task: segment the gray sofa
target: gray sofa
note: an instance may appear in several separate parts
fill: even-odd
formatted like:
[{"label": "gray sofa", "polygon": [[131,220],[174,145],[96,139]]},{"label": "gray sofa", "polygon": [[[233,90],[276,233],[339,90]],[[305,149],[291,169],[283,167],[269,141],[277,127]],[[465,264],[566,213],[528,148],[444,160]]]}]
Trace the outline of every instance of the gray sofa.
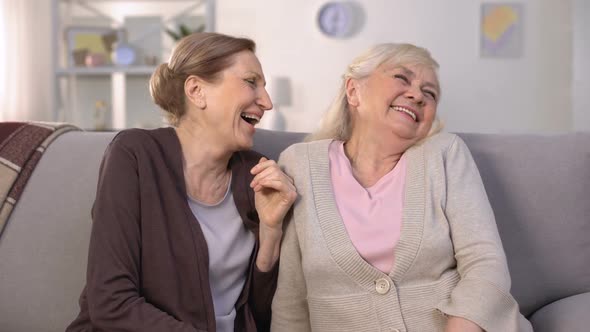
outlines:
[{"label": "gray sofa", "polygon": [[[523,312],[532,322],[536,331],[590,331],[590,133],[555,136],[460,134],[471,150],[478,165],[494,210],[512,275],[512,291]],[[48,149],[40,161],[0,238],[0,332],[62,331],[78,312],[77,299],[84,284],[87,252],[91,221],[90,212],[97,180],[98,166],[104,150],[115,133],[70,132],[59,137]],[[288,145],[301,140],[302,134],[258,130],[254,148],[274,158]]]}]

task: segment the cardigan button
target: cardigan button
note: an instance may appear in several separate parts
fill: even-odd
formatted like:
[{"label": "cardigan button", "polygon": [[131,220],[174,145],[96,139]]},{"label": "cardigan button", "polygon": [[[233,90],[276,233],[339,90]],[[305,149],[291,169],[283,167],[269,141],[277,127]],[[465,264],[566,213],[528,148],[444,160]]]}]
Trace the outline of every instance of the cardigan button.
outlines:
[{"label": "cardigan button", "polygon": [[385,278],[380,278],[375,281],[375,288],[377,293],[383,295],[388,293],[390,289],[391,286],[389,280]]}]

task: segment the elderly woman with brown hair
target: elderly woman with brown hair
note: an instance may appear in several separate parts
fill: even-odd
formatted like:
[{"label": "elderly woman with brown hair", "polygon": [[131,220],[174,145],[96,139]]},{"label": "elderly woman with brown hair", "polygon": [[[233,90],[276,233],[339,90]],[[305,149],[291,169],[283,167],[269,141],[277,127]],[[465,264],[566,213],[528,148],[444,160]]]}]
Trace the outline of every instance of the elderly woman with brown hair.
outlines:
[{"label": "elderly woman with brown hair", "polygon": [[100,170],[96,199],[92,210],[93,224],[89,250],[87,282],[80,299],[80,314],[66,331],[267,331],[270,323],[270,306],[275,287],[283,218],[297,196],[291,180],[273,162],[251,150],[255,126],[272,104],[265,88],[265,80],[252,40],[211,33],[199,33],[183,38],[174,50],[169,63],[161,64],[152,76],[150,86],[151,97],[166,113],[172,127],[149,130],[132,129],[119,132],[107,149]]},{"label": "elderly woman with brown hair", "polygon": [[438,65],[426,49],[407,44],[379,44],[355,59],[345,73],[341,89],[319,131],[309,137],[309,142],[294,145],[282,153],[279,163],[293,179],[300,195],[288,224],[283,241],[278,286],[273,303],[272,331],[448,331],[531,331],[530,323],[519,313],[518,305],[510,294],[510,276],[494,217],[476,166],[467,147],[458,136],[441,132],[436,113],[441,94],[437,71]]}]

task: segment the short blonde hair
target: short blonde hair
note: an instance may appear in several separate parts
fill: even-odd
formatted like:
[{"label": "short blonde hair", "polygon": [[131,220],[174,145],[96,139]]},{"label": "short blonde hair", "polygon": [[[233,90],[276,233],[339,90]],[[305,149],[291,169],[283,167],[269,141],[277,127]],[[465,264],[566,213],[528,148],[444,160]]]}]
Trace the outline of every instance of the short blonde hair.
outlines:
[{"label": "short blonde hair", "polygon": [[[306,141],[310,141],[324,139],[332,139],[346,141],[350,140],[352,129],[352,120],[346,94],[345,82],[348,78],[361,79],[368,77],[371,73],[381,65],[385,63],[394,63],[400,65],[421,65],[432,69],[436,74],[439,67],[438,63],[433,59],[429,51],[425,49],[411,44],[403,43],[398,44],[394,43],[383,43],[372,47],[362,54],[354,59],[347,68],[342,78],[342,82],[337,96],[328,109],[322,121],[319,129],[315,132],[306,137]],[[430,136],[442,130],[442,122],[436,117],[428,134]]]}]

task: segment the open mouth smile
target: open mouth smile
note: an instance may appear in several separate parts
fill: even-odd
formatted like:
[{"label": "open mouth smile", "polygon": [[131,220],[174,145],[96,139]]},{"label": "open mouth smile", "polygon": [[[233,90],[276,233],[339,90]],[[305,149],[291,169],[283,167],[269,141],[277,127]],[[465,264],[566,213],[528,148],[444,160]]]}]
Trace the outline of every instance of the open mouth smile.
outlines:
[{"label": "open mouth smile", "polygon": [[240,115],[243,120],[254,126],[259,123],[261,118],[258,115],[242,112]]},{"label": "open mouth smile", "polygon": [[412,110],[401,106],[392,106],[394,105],[390,106],[390,109],[404,113],[408,115],[416,122],[418,122],[418,118],[416,113]]}]

